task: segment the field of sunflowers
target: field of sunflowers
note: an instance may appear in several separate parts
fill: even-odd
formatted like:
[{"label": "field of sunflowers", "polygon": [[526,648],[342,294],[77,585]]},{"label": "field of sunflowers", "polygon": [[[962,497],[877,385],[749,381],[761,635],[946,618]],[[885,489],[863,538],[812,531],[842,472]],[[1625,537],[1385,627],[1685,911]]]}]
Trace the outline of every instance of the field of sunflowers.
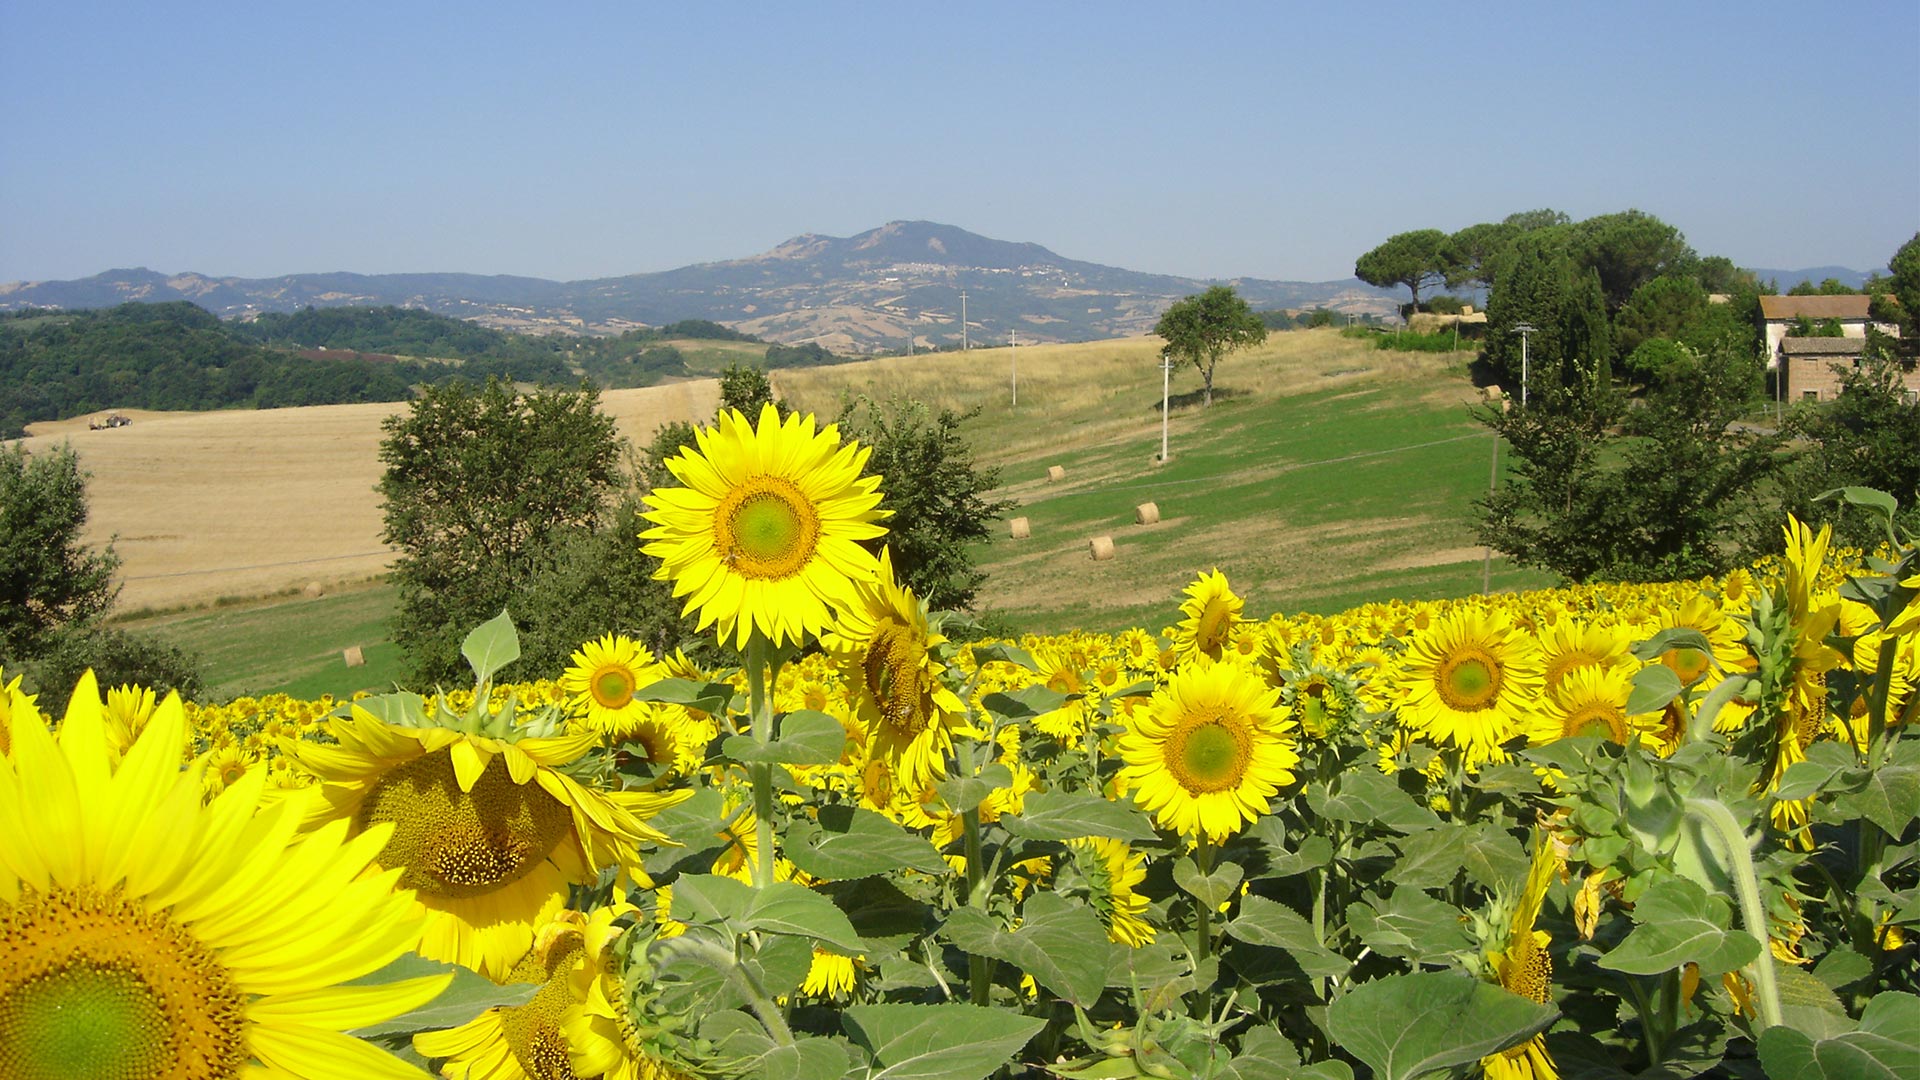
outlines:
[{"label": "field of sunflowers", "polygon": [[655,489],[644,536],[699,632],[716,634],[738,661],[712,670],[614,635],[582,644],[570,669],[533,682],[502,682],[519,649],[507,614],[467,637],[472,688],[315,701],[268,697],[205,705],[83,679],[63,717],[43,717],[16,678],[0,692],[0,1079],[452,1077],[458,1080],[1197,1078],[1913,1077],[1920,1074],[1919,918],[1920,547],[1894,533],[1877,555],[1829,550],[1827,536],[1788,520],[1784,557],[1719,579],[1369,605],[1340,615],[1248,619],[1226,578],[1204,573],[1169,604],[1165,629],[978,642],[895,582],[864,450],[802,416],[728,414],[670,465],[679,486]]}]

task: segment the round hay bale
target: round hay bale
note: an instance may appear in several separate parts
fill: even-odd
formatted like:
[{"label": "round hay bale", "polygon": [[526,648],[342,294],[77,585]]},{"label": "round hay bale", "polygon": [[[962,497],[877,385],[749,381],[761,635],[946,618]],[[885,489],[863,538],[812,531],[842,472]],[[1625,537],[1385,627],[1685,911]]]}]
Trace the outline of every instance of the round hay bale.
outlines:
[{"label": "round hay bale", "polygon": [[1112,560],[1116,553],[1115,546],[1110,536],[1093,537],[1090,543],[1091,558],[1095,561],[1105,561]]},{"label": "round hay bale", "polygon": [[317,598],[323,596],[324,592],[322,584],[317,581],[310,581],[305,584],[301,590],[304,596],[311,598]]},{"label": "round hay bale", "polygon": [[1160,510],[1155,502],[1149,501],[1136,506],[1136,525],[1150,525],[1158,523],[1161,519]]},{"label": "round hay bale", "polygon": [[1047,474],[1047,478],[1049,482],[1057,482],[1063,480],[1065,476],[1065,471],[1063,467],[1056,465],[1048,467]]},{"label": "round hay bale", "polygon": [[1485,400],[1489,402],[1500,401],[1504,396],[1504,392],[1498,384],[1492,384],[1483,389],[1483,393]]},{"label": "round hay bale", "polygon": [[346,667],[351,668],[364,666],[365,662],[363,650],[361,646],[352,646],[343,650],[343,660]]},{"label": "round hay bale", "polygon": [[1022,516],[1011,519],[1010,523],[1010,535],[1012,539],[1025,539],[1031,536],[1030,522],[1027,517]]}]

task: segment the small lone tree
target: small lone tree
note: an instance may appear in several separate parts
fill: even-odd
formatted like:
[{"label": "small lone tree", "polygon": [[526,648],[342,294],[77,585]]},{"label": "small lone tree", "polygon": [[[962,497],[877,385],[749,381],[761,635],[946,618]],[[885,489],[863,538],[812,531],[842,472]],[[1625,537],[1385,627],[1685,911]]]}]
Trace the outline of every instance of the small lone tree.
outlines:
[{"label": "small lone tree", "polygon": [[84,473],[74,450],[66,444],[30,456],[20,443],[0,453],[0,656],[22,659],[36,655],[61,628],[95,619],[107,611],[119,591],[111,579],[120,562],[111,547],[95,552],[82,543],[81,534],[88,518]]},{"label": "small lone tree", "polygon": [[1212,404],[1214,369],[1221,358],[1229,352],[1264,342],[1267,332],[1261,319],[1231,286],[1217,285],[1196,296],[1190,296],[1172,305],[1155,325],[1154,333],[1167,341],[1165,351],[1177,359],[1193,363],[1203,379],[1204,404]]}]

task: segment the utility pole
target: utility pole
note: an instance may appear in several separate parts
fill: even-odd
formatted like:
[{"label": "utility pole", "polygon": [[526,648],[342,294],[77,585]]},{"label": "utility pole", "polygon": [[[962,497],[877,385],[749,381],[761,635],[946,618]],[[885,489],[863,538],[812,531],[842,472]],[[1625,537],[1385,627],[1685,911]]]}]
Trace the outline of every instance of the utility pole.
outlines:
[{"label": "utility pole", "polygon": [[1162,447],[1160,462],[1165,463],[1169,458],[1168,435],[1168,428],[1170,393],[1170,374],[1172,366],[1172,355],[1164,348],[1161,355],[1163,371]]},{"label": "utility pole", "polygon": [[1017,329],[1010,331],[1010,350],[1012,398],[1011,405],[1017,407]]},{"label": "utility pole", "polygon": [[1523,322],[1515,325],[1513,329],[1522,334],[1523,340],[1522,396],[1521,401],[1523,409],[1528,405],[1528,378],[1529,362],[1528,349],[1530,333],[1537,330],[1529,324]]},{"label": "utility pole", "polygon": [[960,295],[962,302],[963,353],[970,350],[968,335],[968,327],[967,306],[968,294],[964,289]]}]

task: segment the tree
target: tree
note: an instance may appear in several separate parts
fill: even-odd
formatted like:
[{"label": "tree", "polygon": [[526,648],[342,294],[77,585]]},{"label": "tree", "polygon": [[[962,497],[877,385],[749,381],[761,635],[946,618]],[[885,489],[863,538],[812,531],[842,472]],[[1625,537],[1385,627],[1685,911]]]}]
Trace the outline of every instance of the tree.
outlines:
[{"label": "tree", "polygon": [[594,529],[619,482],[620,443],[611,419],[598,411],[598,391],[583,385],[578,391],[546,390],[520,396],[506,383],[490,380],[481,390],[462,380],[427,389],[406,415],[388,418],[379,457],[388,466],[379,486],[384,502],[384,541],[401,549],[392,573],[401,597],[394,630],[415,678],[425,682],[458,680],[464,667],[458,648],[466,633],[507,606],[517,588],[551,562],[555,546],[570,534]]},{"label": "tree", "polygon": [[1901,246],[1889,261],[1890,278],[1889,293],[1898,306],[1896,311],[1887,313],[1897,316],[1889,320],[1900,324],[1903,339],[1909,340],[1920,339],[1920,231],[1914,237]]},{"label": "tree", "polygon": [[1606,297],[1608,312],[1618,311],[1640,286],[1666,273],[1692,273],[1698,258],[1677,228],[1637,209],[1594,217],[1572,226],[1570,252],[1576,262],[1597,272]]},{"label": "tree", "polygon": [[1814,525],[1832,523],[1840,542],[1870,550],[1885,540],[1884,526],[1875,517],[1836,501],[1815,501],[1819,494],[1843,486],[1869,486],[1893,495],[1908,526],[1920,524],[1920,405],[1908,399],[1899,361],[1871,352],[1859,367],[1841,370],[1841,391],[1833,402],[1807,406],[1790,417],[1789,428],[1807,447],[1788,467],[1782,484],[1783,509]]},{"label": "tree", "polygon": [[993,523],[1016,503],[988,497],[998,483],[998,469],[976,467],[971,447],[961,432],[961,425],[978,413],[977,407],[961,414],[945,407],[936,412],[920,401],[893,399],[883,408],[869,397],[845,402],[839,422],[843,435],[873,447],[864,473],[883,476],[881,509],[892,511],[884,543],[891,549],[895,575],[937,610],[969,608],[986,576],[974,565],[973,550],[993,537]]},{"label": "tree", "polygon": [[1355,263],[1355,276],[1371,285],[1382,288],[1398,285],[1409,287],[1412,297],[1411,311],[1418,312],[1420,294],[1423,289],[1443,282],[1453,265],[1449,236],[1437,229],[1423,229],[1397,234],[1360,257]]},{"label": "tree", "polygon": [[1522,230],[1503,222],[1475,224],[1457,231],[1449,239],[1448,268],[1444,276],[1448,288],[1475,286],[1489,290],[1494,286],[1494,263]]},{"label": "tree", "polygon": [[0,453],[0,655],[22,660],[37,655],[61,628],[90,621],[107,612],[119,591],[112,578],[120,562],[110,543],[100,552],[88,548],[80,538],[89,515],[85,489],[86,473],[81,469],[76,451],[64,444],[31,456],[20,443]]},{"label": "tree", "polygon": [[754,366],[734,363],[727,366],[720,378],[718,411],[739,410],[751,420],[757,418],[765,404],[774,403],[783,418],[789,411],[775,397],[770,380],[765,370]]},{"label": "tree", "polygon": [[1171,306],[1155,325],[1154,333],[1166,340],[1165,352],[1180,360],[1192,363],[1202,375],[1205,405],[1212,404],[1214,371],[1219,360],[1232,351],[1262,343],[1266,337],[1266,329],[1259,318],[1231,286],[1217,285],[1196,296],[1189,296]]},{"label": "tree", "polygon": [[1654,279],[1638,288],[1615,318],[1616,345],[1621,355],[1631,354],[1642,342],[1658,338],[1676,340],[1701,318],[1708,303],[1707,293],[1695,279],[1687,276],[1665,275]]}]

